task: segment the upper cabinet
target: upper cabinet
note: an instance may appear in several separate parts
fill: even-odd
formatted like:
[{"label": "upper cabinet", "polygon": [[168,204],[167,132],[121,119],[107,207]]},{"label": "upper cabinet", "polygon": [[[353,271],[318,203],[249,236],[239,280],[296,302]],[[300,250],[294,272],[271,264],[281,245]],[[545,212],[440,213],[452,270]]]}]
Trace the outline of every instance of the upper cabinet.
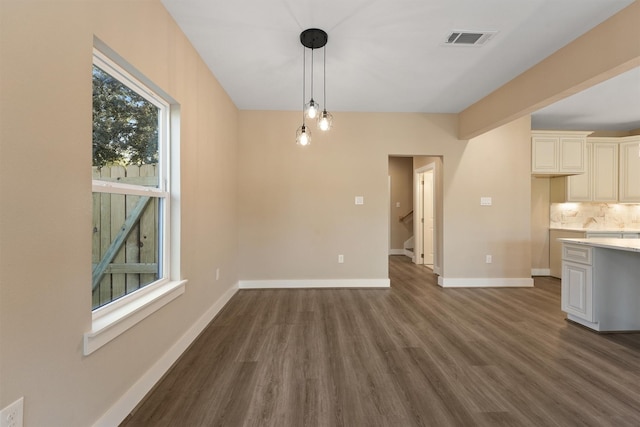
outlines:
[{"label": "upper cabinet", "polygon": [[620,155],[619,170],[619,201],[623,203],[640,203],[640,136],[620,138],[621,142],[619,146]]},{"label": "upper cabinet", "polygon": [[640,136],[626,137],[588,138],[585,150],[585,159],[586,169],[584,174],[564,177],[559,177],[551,179],[550,198],[552,203],[571,202],[603,202],[640,203]]},{"label": "upper cabinet", "polygon": [[532,131],[532,174],[537,175],[571,175],[584,173],[586,168],[585,155],[585,151],[586,137],[592,132],[562,131]]},{"label": "upper cabinet", "polygon": [[610,138],[592,138],[588,139],[593,146],[593,154],[591,163],[592,177],[592,201],[599,202],[616,202],[618,198],[618,143],[609,140]]}]

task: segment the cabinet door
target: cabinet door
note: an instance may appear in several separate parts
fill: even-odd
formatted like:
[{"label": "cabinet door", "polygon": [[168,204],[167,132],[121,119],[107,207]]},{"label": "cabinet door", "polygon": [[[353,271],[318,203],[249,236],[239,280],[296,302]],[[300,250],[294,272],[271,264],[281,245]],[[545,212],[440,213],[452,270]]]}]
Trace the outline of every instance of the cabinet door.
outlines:
[{"label": "cabinet door", "polygon": [[626,142],[620,144],[620,160],[619,183],[620,188],[619,199],[620,202],[640,202],[640,140],[636,142]]},{"label": "cabinet door", "polygon": [[556,136],[537,136],[532,138],[532,172],[537,173],[557,173],[559,169],[559,146],[560,138]]},{"label": "cabinet door", "polygon": [[561,173],[581,173],[585,172],[586,161],[585,160],[585,137],[570,137],[564,136],[560,138],[560,145],[559,160],[560,164],[559,171]]},{"label": "cabinet door", "polygon": [[616,202],[618,198],[618,144],[614,143],[594,143],[592,155],[593,189],[593,201],[600,202]]},{"label": "cabinet door", "polygon": [[586,144],[584,155],[586,167],[584,173],[579,175],[574,175],[567,177],[566,202],[587,202],[592,200],[592,172],[591,168],[592,154],[592,144]]},{"label": "cabinet door", "polygon": [[594,323],[592,267],[588,265],[581,264],[567,261],[563,261],[563,269],[561,287],[561,309],[567,313]]}]

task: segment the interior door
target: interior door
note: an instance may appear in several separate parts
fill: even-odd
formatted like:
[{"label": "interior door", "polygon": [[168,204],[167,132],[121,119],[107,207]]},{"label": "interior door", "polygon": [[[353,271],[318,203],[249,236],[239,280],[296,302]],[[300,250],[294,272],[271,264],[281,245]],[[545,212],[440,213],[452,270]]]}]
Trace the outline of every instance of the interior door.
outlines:
[{"label": "interior door", "polygon": [[434,170],[430,170],[422,173],[423,181],[423,195],[422,199],[423,205],[423,242],[424,264],[426,265],[433,266],[434,262],[434,180]]}]

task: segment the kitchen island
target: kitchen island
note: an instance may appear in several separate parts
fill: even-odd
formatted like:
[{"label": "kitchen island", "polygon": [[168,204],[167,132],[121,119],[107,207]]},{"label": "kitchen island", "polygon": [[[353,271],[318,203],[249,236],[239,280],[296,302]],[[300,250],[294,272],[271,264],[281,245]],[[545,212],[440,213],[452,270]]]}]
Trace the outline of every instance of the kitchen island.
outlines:
[{"label": "kitchen island", "polygon": [[600,332],[640,331],[640,239],[606,238],[559,238],[562,243],[562,276],[561,307],[567,314],[567,319]]}]

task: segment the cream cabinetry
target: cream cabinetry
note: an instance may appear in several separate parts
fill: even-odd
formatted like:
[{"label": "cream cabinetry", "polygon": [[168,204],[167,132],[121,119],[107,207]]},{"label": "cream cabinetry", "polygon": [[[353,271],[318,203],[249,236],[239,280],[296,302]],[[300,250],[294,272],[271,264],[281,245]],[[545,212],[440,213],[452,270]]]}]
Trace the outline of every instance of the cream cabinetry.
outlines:
[{"label": "cream cabinetry", "polygon": [[549,238],[550,242],[549,251],[550,260],[549,258],[550,276],[558,278],[562,278],[562,243],[557,239],[564,238],[585,238],[585,231],[563,230],[556,230],[552,229],[549,233]]},{"label": "cream cabinetry", "polygon": [[622,141],[619,146],[620,155],[619,170],[619,201],[629,203],[640,203],[640,136],[621,138]]},{"label": "cream cabinetry", "polygon": [[592,254],[593,248],[578,245],[564,244],[562,248],[563,259],[562,268],[561,297],[561,307],[563,311],[579,318],[590,322],[594,322],[593,299],[593,285]]},{"label": "cream cabinetry", "polygon": [[568,238],[615,238],[636,239],[640,238],[640,233],[633,231],[621,231],[583,230],[585,231],[575,230],[551,229],[549,232],[549,258],[550,276],[558,278],[563,278],[563,274],[562,263],[564,256],[562,252],[562,242],[557,239]]},{"label": "cream cabinetry", "polygon": [[593,155],[593,144],[586,144],[585,149],[585,162],[586,166],[584,174],[570,176],[562,179],[566,180],[566,189],[564,190],[564,201],[579,202],[587,202],[592,200],[593,196],[593,172],[591,167]]},{"label": "cream cabinetry", "polygon": [[618,199],[618,144],[614,142],[596,141],[593,142],[593,152],[591,164],[592,172],[592,201],[599,202],[616,202]]},{"label": "cream cabinetry", "polygon": [[619,145],[616,138],[588,138],[585,150],[585,157],[586,169],[584,174],[565,177],[556,177],[551,180],[551,202],[559,203],[566,202],[616,202],[618,198],[618,183],[619,179],[618,166],[618,155]]},{"label": "cream cabinetry", "polygon": [[534,131],[532,134],[532,174],[537,175],[568,175],[584,173],[586,165],[585,162],[585,149],[586,137],[591,132],[568,132],[546,131]]},{"label": "cream cabinetry", "polygon": [[610,238],[600,239],[563,239],[563,274],[561,286],[561,307],[567,314],[567,319],[599,332],[640,331],[640,311],[637,303],[640,299],[640,284],[637,279],[640,275],[640,243],[633,240]]}]

